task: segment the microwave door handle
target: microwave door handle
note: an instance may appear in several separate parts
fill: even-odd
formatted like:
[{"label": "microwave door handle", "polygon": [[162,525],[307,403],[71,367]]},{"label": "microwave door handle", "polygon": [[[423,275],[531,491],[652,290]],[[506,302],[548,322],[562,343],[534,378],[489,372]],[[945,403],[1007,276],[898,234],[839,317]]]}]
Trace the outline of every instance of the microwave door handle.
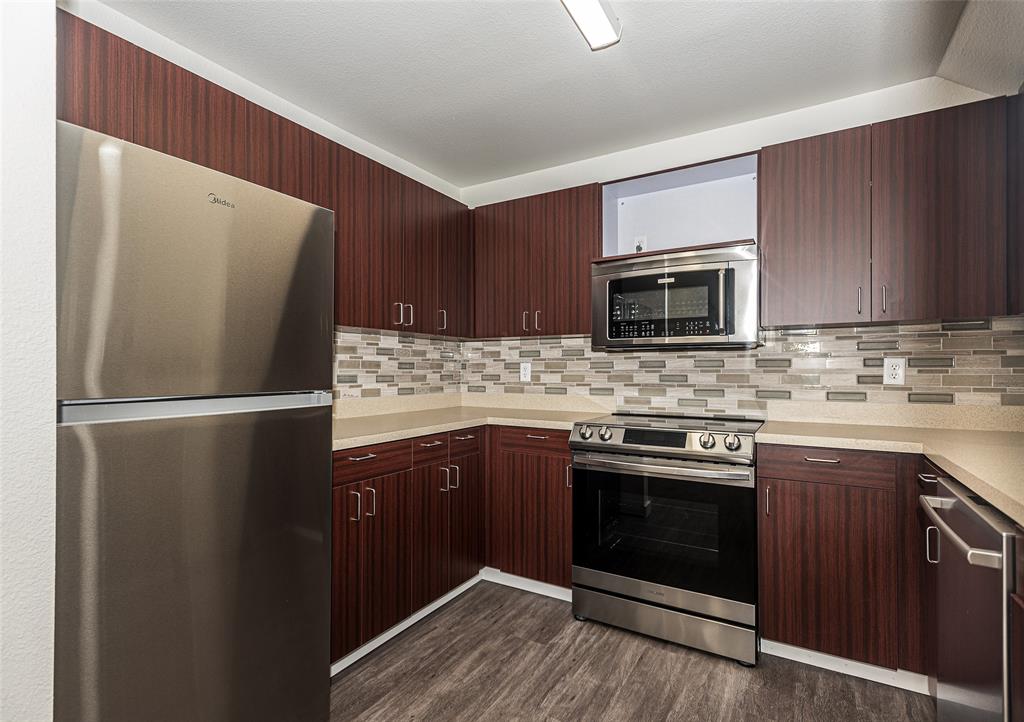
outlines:
[{"label": "microwave door handle", "polygon": [[718,271],[719,280],[718,291],[719,302],[718,306],[719,318],[719,332],[722,336],[727,334],[725,305],[726,299],[725,289],[726,277],[726,272],[724,268]]}]

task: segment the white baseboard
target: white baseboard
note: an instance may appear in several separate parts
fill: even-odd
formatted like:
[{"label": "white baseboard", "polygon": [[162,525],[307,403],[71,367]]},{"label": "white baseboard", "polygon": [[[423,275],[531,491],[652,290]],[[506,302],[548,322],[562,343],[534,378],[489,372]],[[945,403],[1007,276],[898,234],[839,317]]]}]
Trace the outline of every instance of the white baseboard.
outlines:
[{"label": "white baseboard", "polygon": [[481,573],[461,585],[405,619],[368,642],[332,664],[330,668],[330,677],[334,676],[387,642],[471,588],[483,578]]},{"label": "white baseboard", "polygon": [[893,670],[830,655],[773,641],[761,639],[760,648],[762,653],[803,663],[879,683],[926,695],[930,694],[927,676],[905,670]]},{"label": "white baseboard", "polygon": [[484,567],[480,573],[480,579],[565,601],[571,601],[571,590],[566,588],[506,573],[494,568]]}]

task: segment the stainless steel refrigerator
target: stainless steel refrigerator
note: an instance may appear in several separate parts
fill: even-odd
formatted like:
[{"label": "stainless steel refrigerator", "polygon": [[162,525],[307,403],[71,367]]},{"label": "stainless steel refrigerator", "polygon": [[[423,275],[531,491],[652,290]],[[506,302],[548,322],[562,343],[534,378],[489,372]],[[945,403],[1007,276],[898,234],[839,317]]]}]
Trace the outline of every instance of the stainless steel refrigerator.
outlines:
[{"label": "stainless steel refrigerator", "polygon": [[324,720],[328,714],[329,674],[331,404],[333,264],[333,213],[283,194],[61,121],[57,133],[58,454],[55,718],[80,722],[130,720]]}]

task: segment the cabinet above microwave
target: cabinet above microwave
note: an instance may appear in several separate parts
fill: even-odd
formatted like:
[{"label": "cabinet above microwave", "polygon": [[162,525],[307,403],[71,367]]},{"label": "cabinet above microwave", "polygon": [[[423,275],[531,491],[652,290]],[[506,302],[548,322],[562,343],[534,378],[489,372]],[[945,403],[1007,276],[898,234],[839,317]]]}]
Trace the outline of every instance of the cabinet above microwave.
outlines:
[{"label": "cabinet above microwave", "polygon": [[596,261],[592,265],[592,345],[596,350],[679,347],[700,348],[752,348],[758,346],[758,250],[755,241],[748,240],[670,252]]}]

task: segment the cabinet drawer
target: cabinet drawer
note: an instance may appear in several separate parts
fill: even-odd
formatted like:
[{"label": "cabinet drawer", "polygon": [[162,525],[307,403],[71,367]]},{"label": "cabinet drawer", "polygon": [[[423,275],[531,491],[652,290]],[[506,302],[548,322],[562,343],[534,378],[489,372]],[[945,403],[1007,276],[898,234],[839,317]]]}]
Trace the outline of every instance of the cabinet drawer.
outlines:
[{"label": "cabinet drawer", "polygon": [[499,427],[499,445],[501,451],[525,453],[568,455],[570,451],[568,446],[569,432],[547,429],[512,427]]},{"label": "cabinet drawer", "polygon": [[891,453],[840,449],[775,445],[757,445],[757,476],[766,478],[849,485],[889,490],[896,490],[896,455]]},{"label": "cabinet drawer", "polygon": [[413,466],[418,467],[438,463],[444,463],[448,461],[449,455],[449,433],[436,434],[414,438],[412,442],[413,452]]},{"label": "cabinet drawer", "polygon": [[338,451],[333,453],[333,481],[336,485],[385,475],[410,469],[412,465],[412,446],[410,440],[404,440]]},{"label": "cabinet drawer", "polygon": [[482,443],[485,427],[476,427],[457,431],[450,432],[450,457],[453,458],[479,453],[482,449]]}]

